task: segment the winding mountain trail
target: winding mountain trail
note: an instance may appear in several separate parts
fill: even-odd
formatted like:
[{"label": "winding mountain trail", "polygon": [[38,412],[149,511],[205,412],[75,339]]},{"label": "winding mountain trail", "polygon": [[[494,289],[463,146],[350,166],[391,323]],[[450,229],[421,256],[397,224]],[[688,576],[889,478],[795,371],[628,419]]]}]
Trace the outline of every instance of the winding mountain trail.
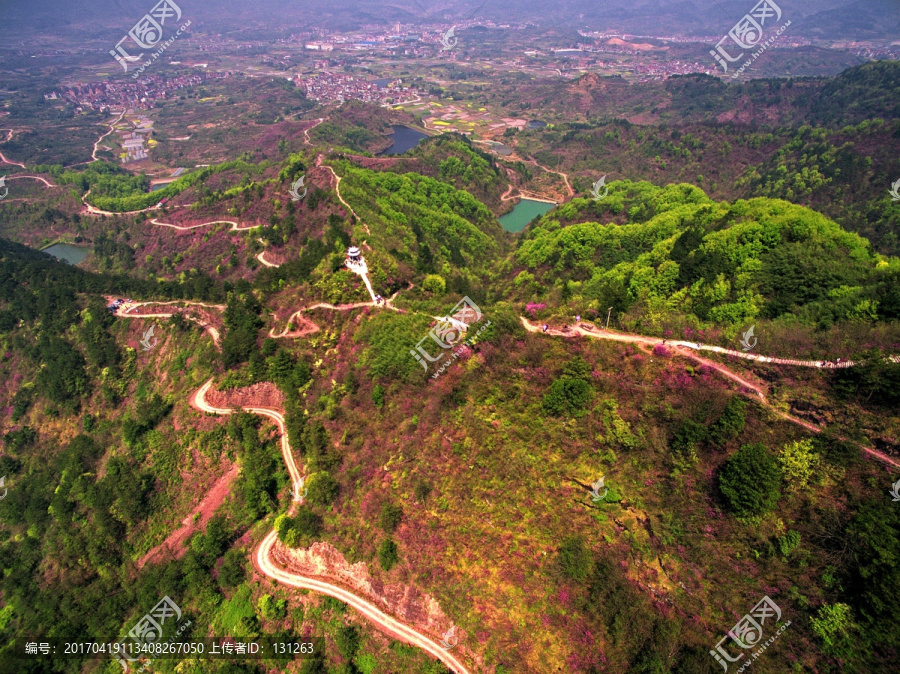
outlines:
[{"label": "winding mountain trail", "polygon": [[[272,559],[272,551],[277,542],[277,533],[273,528],[261,542],[252,558],[253,565],[260,573],[279,583],[294,588],[312,590],[338,599],[351,606],[383,632],[394,638],[422,649],[441,661],[453,671],[459,674],[470,674],[465,666],[449,651],[441,647],[435,640],[385,613],[371,602],[338,585],[319,578],[299,574],[279,568]],[[265,416],[275,421],[281,436],[281,450],[294,488],[299,494],[303,488],[302,477],[294,459],[286,430],[284,417],[279,411],[260,407],[242,407],[244,411]],[[236,410],[213,407],[206,402],[206,395],[214,380],[210,379],[191,396],[189,403],[192,407],[206,413],[221,415],[233,414]],[[293,502],[288,512],[293,515],[302,498]]]},{"label": "winding mountain trail", "polygon": [[[319,325],[301,315],[307,310],[301,309],[290,316],[283,329],[279,334],[275,334],[275,327],[271,327],[268,337],[275,339],[284,338],[300,338],[320,331]],[[291,330],[293,324],[306,326],[298,330]]]},{"label": "winding mountain trail", "polygon": [[[261,407],[243,407],[243,411],[265,416],[273,420],[278,427],[281,440],[281,451],[294,489],[299,493],[303,491],[303,476],[295,461],[288,438],[283,414],[277,410]],[[209,378],[189,399],[189,404],[196,409],[207,413],[219,415],[229,415],[234,413],[234,409],[212,407],[206,400],[206,395],[213,383],[213,379]]]},{"label": "winding mountain trail", "polygon": [[560,175],[563,179],[570,197],[574,196],[575,192],[570,183],[569,180],[568,174],[560,171],[551,169],[538,163],[534,158],[527,160],[523,160],[524,163],[532,164],[540,168],[549,173],[554,173]]},{"label": "winding mountain trail", "polygon": [[[312,321],[301,314],[315,309],[322,308],[339,311],[347,311],[364,307],[372,307],[385,308],[400,313],[407,313],[406,310],[394,306],[393,301],[401,291],[397,290],[391,297],[386,299],[380,304],[372,302],[362,302],[337,305],[326,303],[319,303],[299,309],[289,317],[281,333],[275,334],[275,327],[271,328],[268,337],[273,338],[291,338],[302,337],[317,332],[321,329]],[[308,327],[295,331],[290,331],[290,325],[295,321],[299,323],[305,323]]]},{"label": "winding mountain trail", "polygon": [[[369,228],[362,220],[350,205],[345,201],[340,193],[339,187],[342,177],[338,176],[331,166],[325,165],[323,167],[330,171],[336,180],[335,189],[338,199],[356,219],[358,223],[362,225],[367,234],[371,235]],[[319,162],[317,165],[321,165]]]},{"label": "winding mountain trail", "polygon": [[[157,218],[153,218],[149,220],[151,225],[171,228],[181,231],[186,231],[218,224],[227,224],[231,225],[230,231],[249,231],[265,225],[241,226],[238,222],[231,220],[216,220],[193,225],[185,226],[162,222]],[[104,215],[111,216],[132,215],[146,212],[162,210],[158,204],[139,210],[124,212],[112,212],[99,209],[93,206],[86,201],[90,193],[89,189],[81,199],[86,208],[86,212],[93,215]],[[188,208],[192,205],[181,205],[174,208]],[[279,266],[277,265],[272,265],[262,260],[259,260],[268,266]]]},{"label": "winding mountain trail", "polygon": [[515,185],[511,184],[507,190],[501,197],[501,202],[510,201],[520,197],[518,196],[510,196],[513,190],[516,189]]},{"label": "winding mountain trail", "polygon": [[[257,225],[246,227],[241,227],[238,222],[231,220],[217,220],[189,226],[181,226],[169,223],[160,222],[157,218],[153,218],[149,222],[154,225],[172,228],[181,231],[186,231],[217,224],[229,224],[233,227],[228,231],[249,231],[259,227],[262,225]],[[276,265],[267,265],[270,266],[278,266]]]},{"label": "winding mountain trail", "polygon": [[383,632],[398,640],[420,648],[438,659],[452,671],[458,674],[469,674],[469,670],[450,651],[443,648],[433,639],[393,618],[368,601],[337,585],[280,569],[271,561],[271,551],[277,540],[277,533],[273,530],[265,538],[260,545],[254,558],[254,566],[258,571],[281,584],[296,588],[316,591],[333,597],[351,606]]},{"label": "winding mountain trail", "polygon": [[12,176],[8,176],[6,179],[7,181],[11,180],[22,179],[30,179],[42,182],[45,186],[49,188],[56,187],[56,185],[50,182],[44,178],[40,176],[24,175],[16,175]]},{"label": "winding mountain trail", "polygon": [[[572,331],[581,335],[595,338],[634,343],[642,343],[651,346],[661,345],[676,348],[687,348],[697,351],[704,350],[762,363],[767,363],[824,369],[842,369],[857,366],[856,362],[848,360],[842,362],[802,360],[763,356],[746,352],[723,348],[718,346],[680,340],[671,340],[626,333],[612,332],[599,328],[595,331],[580,323],[572,326],[567,326],[563,330],[549,329],[548,333],[563,336],[572,336],[566,333]],[[522,322],[529,331],[536,332],[540,330],[539,326],[532,325],[526,318],[522,317]],[[900,363],[900,356],[890,356],[889,360],[896,363]]]},{"label": "winding mountain trail", "polygon": [[[20,167],[24,169],[26,168],[25,164],[13,161],[9,159],[0,151],[0,163],[4,163]],[[0,131],[7,131],[8,133],[6,140],[2,142],[8,142],[12,139],[13,135],[13,129],[0,129]]]},{"label": "winding mountain trail", "polygon": [[313,125],[303,131],[306,144],[310,145],[311,143],[309,136],[309,131],[310,131],[320,124],[325,121],[325,118],[318,118]]},{"label": "winding mountain trail", "polygon": [[100,160],[96,155],[98,151],[98,147],[100,142],[115,131],[115,125],[119,123],[124,118],[128,108],[125,108],[117,119],[113,122],[110,125],[109,131],[102,135],[100,137],[94,144],[92,154],[92,161],[87,163],[91,163]]},{"label": "winding mountain trail", "polygon": [[[122,304],[115,312],[115,316],[126,318],[169,318],[175,315],[176,313],[197,324],[209,333],[216,347],[221,349],[221,336],[219,330],[205,321],[186,312],[159,312],[146,314],[130,312],[143,306],[156,305],[161,306],[175,304],[183,304],[189,309],[191,305],[217,309],[224,312],[226,305],[211,305],[198,302],[181,301],[161,302],[154,302],[135,302]],[[108,297],[108,302],[112,299]]]},{"label": "winding mountain trail", "polygon": [[0,153],[0,162],[21,167],[21,168],[25,169],[26,167],[24,164],[17,162],[9,160],[1,151]]},{"label": "winding mountain trail", "polygon": [[272,263],[268,262],[264,257],[265,251],[261,251],[256,257],[259,262],[265,266],[271,268],[276,268],[280,266],[280,264]]},{"label": "winding mountain trail", "polygon": [[[752,392],[766,409],[783,419],[789,421],[817,434],[824,432],[826,429],[800,419],[780,410],[767,400],[766,393],[762,387],[737,374],[725,366],[698,355],[695,351],[704,349],[766,363],[812,367],[820,369],[831,369],[851,367],[857,364],[850,361],[834,364],[824,361],[806,361],[758,356],[713,346],[704,347],[698,343],[665,340],[657,338],[625,333],[613,333],[602,329],[595,330],[585,328],[583,323],[561,329],[549,328],[545,334],[569,338],[580,336],[638,344],[651,347],[659,345],[671,347],[678,353],[718,372],[742,387],[741,393],[748,396],[747,391]],[[900,468],[900,463],[879,450],[861,444],[852,439],[840,436],[840,440],[854,443],[866,454],[893,467]],[[529,322],[525,317],[519,317],[523,325],[530,333],[542,332],[542,328]],[[898,363],[896,355],[890,359]]]}]

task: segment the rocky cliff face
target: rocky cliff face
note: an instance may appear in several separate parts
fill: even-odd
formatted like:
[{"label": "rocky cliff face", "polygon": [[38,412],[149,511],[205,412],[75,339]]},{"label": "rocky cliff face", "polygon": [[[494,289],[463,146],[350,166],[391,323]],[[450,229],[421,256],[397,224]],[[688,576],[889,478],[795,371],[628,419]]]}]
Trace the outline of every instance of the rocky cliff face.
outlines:
[{"label": "rocky cliff face", "polygon": [[264,382],[247,387],[222,391],[211,389],[207,392],[206,399],[208,403],[214,407],[224,408],[239,407],[253,407],[273,409],[279,411],[283,410],[284,397],[282,393],[274,383]]},{"label": "rocky cliff face", "polygon": [[279,543],[273,550],[272,557],[274,561],[286,565],[289,570],[299,574],[317,577],[323,580],[340,585],[371,602],[390,615],[429,634],[437,641],[454,623],[444,614],[437,601],[411,585],[403,584],[386,584],[371,577],[364,562],[349,564],[342,554],[328,543],[318,542],[305,549],[289,549]]}]

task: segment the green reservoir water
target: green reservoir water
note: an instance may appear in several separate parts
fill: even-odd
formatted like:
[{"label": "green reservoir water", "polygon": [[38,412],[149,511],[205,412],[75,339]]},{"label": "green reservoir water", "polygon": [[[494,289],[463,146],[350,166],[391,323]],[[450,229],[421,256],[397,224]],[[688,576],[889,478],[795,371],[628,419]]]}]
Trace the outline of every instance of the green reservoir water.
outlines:
[{"label": "green reservoir water", "polygon": [[499,220],[504,230],[511,232],[521,232],[529,222],[536,217],[542,215],[550,210],[554,208],[554,204],[526,199],[521,199],[511,212],[500,217]]},{"label": "green reservoir water", "polygon": [[88,247],[80,247],[65,243],[58,243],[41,250],[46,253],[60,260],[62,260],[74,265],[79,264],[85,260],[91,249]]}]

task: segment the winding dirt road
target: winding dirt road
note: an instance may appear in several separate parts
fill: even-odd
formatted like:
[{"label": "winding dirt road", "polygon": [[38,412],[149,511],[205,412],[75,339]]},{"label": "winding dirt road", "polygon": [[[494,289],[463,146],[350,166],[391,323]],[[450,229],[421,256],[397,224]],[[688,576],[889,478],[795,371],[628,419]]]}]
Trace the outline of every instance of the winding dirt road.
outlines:
[{"label": "winding dirt road", "polygon": [[[299,309],[289,317],[285,326],[280,334],[275,334],[275,328],[270,328],[269,338],[292,338],[305,336],[319,331],[320,329],[316,324],[302,315],[303,314],[314,309],[322,308],[339,311],[347,311],[364,307],[371,307],[386,308],[399,313],[407,313],[406,310],[394,306],[393,301],[401,291],[398,291],[378,305],[374,302],[362,302],[337,305],[326,303],[319,303]],[[290,331],[290,324],[295,321],[306,324],[310,326],[299,331]]]},{"label": "winding dirt road", "polygon": [[[27,168],[24,164],[10,160],[4,156],[2,152],[0,152],[0,163],[4,163],[21,167],[22,169]],[[2,142],[8,142],[12,139],[13,133],[13,129],[0,129],[0,131],[8,131],[7,139]]]},{"label": "winding dirt road", "polygon": [[560,175],[563,179],[570,197],[574,196],[575,192],[569,181],[568,174],[560,171],[551,169],[540,164],[533,158],[528,159],[530,160],[521,160],[525,163],[532,164],[540,168],[549,173],[554,173]]},{"label": "winding dirt road", "polygon": [[[253,558],[254,567],[261,573],[281,584],[300,589],[307,589],[331,596],[350,605],[382,631],[394,638],[420,648],[438,659],[457,674],[469,674],[468,670],[452,653],[424,634],[388,615],[370,602],[335,584],[317,578],[290,572],[279,568],[272,560],[272,550],[277,542],[277,532],[273,529],[261,542]],[[265,416],[275,421],[281,436],[281,450],[295,490],[299,493],[303,488],[302,477],[294,459],[286,431],[284,417],[280,412],[268,408],[244,407],[244,411]],[[206,394],[214,382],[211,378],[191,396],[190,403],[194,408],[207,413],[222,415],[232,414],[236,410],[213,407],[206,402]],[[289,513],[293,513],[302,500],[292,502]]]},{"label": "winding dirt road", "polygon": [[241,227],[238,222],[230,220],[218,220],[190,226],[181,226],[169,223],[160,222],[156,217],[150,220],[152,225],[167,227],[182,231],[187,231],[216,224],[229,224],[232,226],[230,231],[247,231],[255,229],[262,225],[256,225],[248,227]]},{"label": "winding dirt road", "polygon": [[[585,329],[581,323],[561,329],[549,328],[545,334],[569,338],[580,336],[592,338],[640,344],[646,346],[664,345],[673,348],[677,353],[717,371],[725,377],[737,383],[743,388],[740,392],[746,396],[748,390],[756,396],[764,407],[777,416],[800,426],[816,434],[823,433],[825,429],[781,411],[769,402],[762,387],[748,380],[720,364],[702,357],[695,352],[703,347],[694,342],[672,341],[638,335],[609,332],[605,330]],[[853,367],[855,363],[848,361],[839,365],[824,365],[822,361],[803,361],[759,356],[747,358],[750,354],[736,352],[718,347],[706,347],[710,350],[731,355],[735,355],[760,362],[789,365],[796,365],[826,369]],[[839,440],[848,441],[857,445],[865,454],[894,467],[900,468],[900,463],[882,452],[845,437],[839,436]],[[522,324],[530,332],[535,333],[543,331],[540,326],[531,323],[524,317],[520,317]],[[890,359],[897,363],[897,356]]]},{"label": "winding dirt road", "polygon": [[282,584],[301,589],[313,590],[333,597],[350,605],[385,633],[400,641],[408,643],[421,649],[432,655],[457,674],[469,674],[469,670],[449,651],[440,646],[436,641],[391,617],[369,602],[344,589],[339,586],[310,577],[304,576],[279,569],[271,560],[271,551],[276,542],[277,536],[274,530],[267,535],[258,548],[253,564],[260,572]]},{"label": "winding dirt road", "polygon": [[360,222],[362,221],[353,209],[343,198],[340,193],[339,187],[342,177],[338,176],[331,166],[323,165],[335,178],[336,180],[335,190],[339,200],[352,215]]},{"label": "winding dirt road", "polygon": [[[334,177],[336,181],[335,190],[337,196],[340,202],[344,205],[348,212],[354,216],[359,224],[363,227],[367,234],[371,235],[368,225],[364,223],[348,202],[346,202],[340,193],[339,187],[342,177],[338,176],[331,166],[325,165],[324,166]],[[316,164],[318,166],[323,166],[320,161],[321,155],[318,156]]]},{"label": "winding dirt road", "polygon": [[96,155],[99,144],[102,140],[114,132],[116,123],[117,125],[125,116],[127,109],[126,107],[117,119],[113,122],[110,125],[109,131],[102,135],[100,137],[94,144],[92,154],[92,162],[99,161],[99,159]]},{"label": "winding dirt road", "polygon": [[309,145],[311,142],[309,136],[309,131],[310,131],[320,124],[325,121],[325,118],[318,118],[313,125],[308,128],[304,130],[305,143]]},{"label": "winding dirt road", "polygon": [[276,268],[280,266],[280,264],[271,263],[267,261],[264,257],[265,251],[261,251],[256,257],[259,262],[265,266],[271,268]]},{"label": "winding dirt road", "polygon": [[[210,305],[198,302],[174,301],[169,302],[147,302],[125,303],[120,306],[115,313],[116,316],[127,318],[171,318],[176,312],[160,312],[148,314],[131,314],[134,309],[144,306],[153,305],[181,304],[189,306],[199,306],[218,309],[224,311],[226,307],[223,305]],[[221,337],[218,329],[202,320],[187,313],[177,312],[181,315],[185,318],[192,321],[208,332],[217,348],[221,348]],[[108,297],[108,302],[112,299]]]},{"label": "winding dirt road", "polygon": [[[824,369],[840,369],[854,367],[859,363],[848,360],[842,362],[802,360],[763,356],[746,352],[723,348],[718,346],[680,340],[670,340],[626,333],[611,332],[603,329],[591,330],[580,323],[568,327],[567,332],[554,329],[548,330],[552,334],[559,334],[565,337],[568,330],[584,336],[626,342],[641,343],[651,346],[661,345],[676,348],[685,348],[697,351],[703,350],[763,363],[767,363]],[[530,332],[536,332],[540,329],[522,317],[523,324]],[[890,356],[889,360],[896,363],[900,363],[900,356]]]},{"label": "winding dirt road", "polygon": [[507,190],[501,197],[501,202],[510,201],[515,199],[520,198],[519,195],[515,196],[511,196],[512,191],[517,188],[514,186],[516,185],[510,184]]},{"label": "winding dirt road", "polygon": [[44,178],[40,176],[24,175],[16,175],[12,176],[8,176],[5,180],[30,179],[42,182],[45,186],[49,188],[56,187],[56,185],[50,182]]},{"label": "winding dirt road", "polygon": [[[273,420],[278,427],[281,439],[281,451],[294,489],[301,493],[303,488],[303,477],[294,459],[286,430],[285,420],[282,414],[276,410],[259,407],[243,407],[244,411],[265,416]],[[234,413],[233,409],[213,407],[206,402],[206,394],[212,386],[213,380],[212,377],[191,396],[189,403],[194,408],[207,413],[219,415],[228,415]]]}]

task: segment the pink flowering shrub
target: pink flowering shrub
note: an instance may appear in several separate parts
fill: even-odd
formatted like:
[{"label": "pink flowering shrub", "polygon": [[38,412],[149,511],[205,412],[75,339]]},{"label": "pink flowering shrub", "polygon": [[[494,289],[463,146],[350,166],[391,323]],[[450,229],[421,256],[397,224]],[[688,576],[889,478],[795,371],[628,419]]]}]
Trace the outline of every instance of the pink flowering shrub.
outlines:
[{"label": "pink flowering shrub", "polygon": [[545,309],[547,305],[544,303],[528,303],[526,307],[526,312],[531,316],[529,317],[534,318],[536,312]]}]

